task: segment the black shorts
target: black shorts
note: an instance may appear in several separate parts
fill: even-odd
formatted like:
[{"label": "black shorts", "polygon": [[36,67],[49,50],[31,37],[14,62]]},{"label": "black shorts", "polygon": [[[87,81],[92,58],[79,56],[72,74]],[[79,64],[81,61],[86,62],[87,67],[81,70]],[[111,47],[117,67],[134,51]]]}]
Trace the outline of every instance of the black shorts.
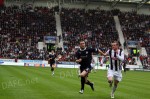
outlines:
[{"label": "black shorts", "polygon": [[80,72],[82,73],[84,70],[89,73],[90,72],[92,68],[88,67],[86,68],[82,68],[80,65]]},{"label": "black shorts", "polygon": [[50,64],[51,68],[54,63],[55,65],[55,62],[50,62]]}]

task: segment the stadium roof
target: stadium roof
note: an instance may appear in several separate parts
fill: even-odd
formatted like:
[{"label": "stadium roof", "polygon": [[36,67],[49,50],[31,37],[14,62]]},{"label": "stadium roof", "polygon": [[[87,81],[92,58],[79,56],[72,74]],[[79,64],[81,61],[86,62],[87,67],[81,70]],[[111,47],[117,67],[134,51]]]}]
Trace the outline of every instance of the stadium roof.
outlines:
[{"label": "stadium roof", "polygon": [[150,0],[88,0],[91,1],[101,1],[112,2],[112,7],[113,7],[118,3],[120,2],[125,3],[132,3],[137,4],[137,9],[140,9],[143,5],[148,4],[150,4]]},{"label": "stadium roof", "polygon": [[131,3],[143,3],[150,4],[150,0],[6,0],[9,1],[17,1],[15,2],[22,1],[33,1],[31,2],[38,1],[53,1],[51,2],[57,1],[55,2],[62,1],[72,1],[81,2],[79,1],[84,2],[103,2],[101,1],[108,2],[118,2]]},{"label": "stadium roof", "polygon": [[[133,3],[145,3],[145,2],[150,4],[150,0],[79,0],[79,1],[83,1],[96,2],[105,1],[109,2],[113,2],[117,1],[120,2]],[[78,0],[77,0],[77,1],[78,1]]]},{"label": "stadium roof", "polygon": [[80,3],[80,2],[88,4],[94,2],[106,2],[111,4],[111,7],[114,7],[119,3],[134,4],[138,5],[137,6],[137,9],[139,9],[144,5],[150,5],[150,0],[6,0],[9,1],[13,2],[11,1],[16,2],[22,1],[20,2],[24,1],[22,2],[33,2],[33,3],[38,1],[47,2],[76,2]]},{"label": "stadium roof", "polygon": [[[77,1],[85,1],[87,4],[91,2],[106,2],[111,3],[111,7],[117,6],[115,5],[118,3],[127,3],[130,4],[128,3],[136,4],[137,5],[137,9],[140,9],[142,6],[148,4],[146,5],[150,5],[150,0],[74,0]],[[68,0],[66,0],[66,1],[67,1]]]},{"label": "stadium roof", "polygon": [[[81,2],[79,1],[84,2],[84,1],[87,2],[85,1],[92,2],[99,2],[103,1],[108,2],[116,2],[116,1],[120,2],[133,3],[145,3],[150,4],[150,0],[59,0],[62,1],[74,1]],[[17,1],[15,2],[20,1],[60,1],[58,0],[5,0],[8,1]]]}]

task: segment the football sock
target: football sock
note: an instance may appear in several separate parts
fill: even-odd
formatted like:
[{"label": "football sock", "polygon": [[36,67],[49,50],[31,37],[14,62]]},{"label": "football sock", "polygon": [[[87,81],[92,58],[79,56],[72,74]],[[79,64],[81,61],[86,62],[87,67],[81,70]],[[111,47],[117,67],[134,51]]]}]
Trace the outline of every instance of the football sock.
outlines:
[{"label": "football sock", "polygon": [[86,83],[86,84],[91,86],[92,84],[88,79]]},{"label": "football sock", "polygon": [[51,67],[51,71],[54,71],[54,69],[55,68]]},{"label": "football sock", "polygon": [[115,90],[116,92],[117,86],[114,86],[112,89],[112,94],[114,94]]},{"label": "football sock", "polygon": [[81,90],[84,90],[85,78],[83,77],[81,77]]}]

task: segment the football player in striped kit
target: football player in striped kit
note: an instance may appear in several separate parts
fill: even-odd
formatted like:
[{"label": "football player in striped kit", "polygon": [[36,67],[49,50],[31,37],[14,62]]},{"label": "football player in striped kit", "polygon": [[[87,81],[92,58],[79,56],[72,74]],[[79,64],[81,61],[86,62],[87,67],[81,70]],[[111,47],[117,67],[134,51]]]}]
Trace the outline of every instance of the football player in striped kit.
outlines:
[{"label": "football player in striped kit", "polygon": [[110,49],[103,55],[106,55],[104,56],[109,55],[110,59],[110,66],[107,72],[107,74],[108,82],[111,88],[114,81],[114,85],[111,92],[111,98],[114,98],[114,92],[116,91],[118,84],[122,79],[122,69],[121,62],[125,61],[124,60],[124,52],[120,47],[119,49],[119,45],[117,41],[114,41],[111,45],[111,49]]}]

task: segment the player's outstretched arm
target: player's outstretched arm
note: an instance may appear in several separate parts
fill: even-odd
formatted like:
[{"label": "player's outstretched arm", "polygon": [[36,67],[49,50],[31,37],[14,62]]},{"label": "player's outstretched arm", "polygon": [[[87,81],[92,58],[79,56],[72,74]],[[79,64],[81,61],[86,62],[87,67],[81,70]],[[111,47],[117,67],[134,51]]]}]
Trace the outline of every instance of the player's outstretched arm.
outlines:
[{"label": "player's outstretched arm", "polygon": [[107,54],[107,53],[102,52],[99,48],[98,51],[98,52],[104,56],[108,55]]}]

